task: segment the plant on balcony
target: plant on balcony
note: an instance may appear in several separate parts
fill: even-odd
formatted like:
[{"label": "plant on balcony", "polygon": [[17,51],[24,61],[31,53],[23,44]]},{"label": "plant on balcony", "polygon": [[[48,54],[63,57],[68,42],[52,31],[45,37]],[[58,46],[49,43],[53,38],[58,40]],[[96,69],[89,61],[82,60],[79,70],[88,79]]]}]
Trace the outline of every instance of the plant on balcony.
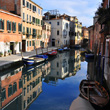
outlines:
[{"label": "plant on balcony", "polygon": [[40,35],[38,35],[37,38],[39,39],[43,36]]},{"label": "plant on balcony", "polygon": [[36,38],[36,33],[34,33],[32,34],[33,38]]},{"label": "plant on balcony", "polygon": [[23,36],[24,35],[27,33],[23,32]]}]

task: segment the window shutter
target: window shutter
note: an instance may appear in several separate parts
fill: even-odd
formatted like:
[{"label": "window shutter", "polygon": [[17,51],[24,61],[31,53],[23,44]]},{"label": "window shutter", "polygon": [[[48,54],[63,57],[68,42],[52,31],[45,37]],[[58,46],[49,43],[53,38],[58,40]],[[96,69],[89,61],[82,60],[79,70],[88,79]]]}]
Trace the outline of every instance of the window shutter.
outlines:
[{"label": "window shutter", "polygon": [[15,24],[15,32],[16,30],[16,22]]},{"label": "window shutter", "polygon": [[30,29],[30,35],[31,33],[31,27]]},{"label": "window shutter", "polygon": [[22,23],[21,25],[21,33],[22,31]]},{"label": "window shutter", "polygon": [[7,21],[7,30],[9,30],[9,21]]},{"label": "window shutter", "polygon": [[37,17],[36,19],[36,26],[37,24]]},{"label": "window shutter", "polygon": [[10,32],[11,30],[11,21],[10,23]]},{"label": "window shutter", "polygon": [[3,25],[2,29],[4,30],[4,19],[3,21]]}]

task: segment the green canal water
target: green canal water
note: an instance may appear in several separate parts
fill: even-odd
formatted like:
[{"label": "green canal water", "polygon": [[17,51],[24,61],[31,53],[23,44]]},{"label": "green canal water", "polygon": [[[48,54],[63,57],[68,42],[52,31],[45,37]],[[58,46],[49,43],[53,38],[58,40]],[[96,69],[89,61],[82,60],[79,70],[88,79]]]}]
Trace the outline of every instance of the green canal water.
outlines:
[{"label": "green canal water", "polygon": [[[79,86],[80,82],[84,79],[87,79],[88,74],[90,74],[89,76],[92,78],[96,79],[96,77],[92,75],[91,77],[91,73],[92,69],[91,65],[93,64],[86,62],[84,57],[81,57],[80,52],[79,50],[74,51],[74,50],[69,51],[71,52],[66,52],[60,53],[55,57],[54,58],[50,58],[49,61],[38,65],[30,66],[26,67],[22,66],[13,68],[8,70],[1,75],[0,80],[1,91],[0,96],[2,97],[0,103],[0,107],[4,110],[69,110],[71,103],[80,95]],[[94,108],[97,110],[100,108]],[[106,110],[110,110],[108,109],[103,109]]]}]

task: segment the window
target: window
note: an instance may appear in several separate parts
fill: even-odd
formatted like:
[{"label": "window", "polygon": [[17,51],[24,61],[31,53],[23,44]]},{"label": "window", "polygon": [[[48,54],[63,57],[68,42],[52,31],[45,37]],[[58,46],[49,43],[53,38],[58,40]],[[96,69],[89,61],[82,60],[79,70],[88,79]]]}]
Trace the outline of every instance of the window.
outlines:
[{"label": "window", "polygon": [[66,23],[66,27],[68,30],[68,23]]},{"label": "window", "polygon": [[14,94],[17,90],[17,85],[16,81],[13,85],[13,92]]},{"label": "window", "polygon": [[57,35],[59,35],[59,30],[57,30]]},{"label": "window", "polygon": [[23,6],[25,6],[25,0],[23,0]]},{"label": "window", "polygon": [[31,40],[30,42],[30,47],[31,45]]},{"label": "window", "polygon": [[28,13],[27,15],[27,22],[28,20]]},{"label": "window", "polygon": [[35,81],[33,81],[32,85],[33,89],[36,85]]},{"label": "window", "polygon": [[12,22],[12,31],[15,32],[16,30],[16,23],[14,22]]},{"label": "window", "polygon": [[6,98],[6,89],[4,87],[1,92],[2,98],[2,100],[3,102]]},{"label": "window", "polygon": [[19,23],[18,26],[18,31],[21,32],[22,32],[22,24]]},{"label": "window", "polygon": [[23,13],[23,20],[25,20],[25,13]]},{"label": "window", "polygon": [[57,75],[59,75],[59,72],[57,72]]},{"label": "window", "polygon": [[8,97],[12,95],[12,85],[9,85],[8,90]]},{"label": "window", "polygon": [[51,24],[51,22],[48,23]]},{"label": "window", "polygon": [[0,19],[0,29],[3,29],[4,31],[4,20]]},{"label": "window", "polygon": [[40,16],[40,9],[38,7],[38,13]]},{"label": "window", "polygon": [[59,25],[59,22],[57,22],[57,25]]},{"label": "window", "polygon": [[29,2],[27,2],[27,8],[29,8]]},{"label": "window", "polygon": [[31,21],[31,14],[30,16],[30,23]]},{"label": "window", "polygon": [[32,17],[32,22],[35,23],[35,17]]},{"label": "window", "polygon": [[28,105],[30,101],[30,98],[28,96],[27,103]]},{"label": "window", "polygon": [[23,34],[25,34],[25,27],[23,27]]},{"label": "window", "polygon": [[27,40],[27,42],[27,48],[29,45]]},{"label": "window", "polygon": [[31,27],[30,29],[30,36],[31,34]]},{"label": "window", "polygon": [[11,31],[11,22],[9,21],[7,21],[7,30]]},{"label": "window", "polygon": [[29,93],[29,84],[27,87],[27,93]]},{"label": "window", "polygon": [[57,61],[57,67],[59,67],[59,63]]},{"label": "window", "polygon": [[33,12],[36,12],[36,6],[33,5]]},{"label": "window", "polygon": [[29,28],[27,26],[27,34],[29,34]]},{"label": "window", "polygon": [[32,6],[30,3],[30,8],[31,10]]},{"label": "window", "polygon": [[19,83],[19,89],[22,88],[22,80],[20,78]]},{"label": "window", "polygon": [[32,46],[34,46],[34,41],[32,41]]}]

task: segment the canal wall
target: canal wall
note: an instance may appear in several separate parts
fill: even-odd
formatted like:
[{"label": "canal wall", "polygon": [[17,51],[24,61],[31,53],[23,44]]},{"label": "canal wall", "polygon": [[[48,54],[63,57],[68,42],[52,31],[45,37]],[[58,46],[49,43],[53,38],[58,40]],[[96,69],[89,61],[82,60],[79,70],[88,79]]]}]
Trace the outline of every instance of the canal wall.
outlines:
[{"label": "canal wall", "polygon": [[48,47],[50,48],[39,49],[38,48],[36,52],[36,50],[30,52],[26,52],[22,53],[22,56],[20,52],[20,54],[12,55],[5,57],[0,57],[0,75],[2,71],[8,69],[6,68],[10,68],[17,65],[22,64],[22,57],[27,58],[34,56],[37,54],[40,54],[45,53],[49,51],[55,50],[58,48],[54,47]]}]

